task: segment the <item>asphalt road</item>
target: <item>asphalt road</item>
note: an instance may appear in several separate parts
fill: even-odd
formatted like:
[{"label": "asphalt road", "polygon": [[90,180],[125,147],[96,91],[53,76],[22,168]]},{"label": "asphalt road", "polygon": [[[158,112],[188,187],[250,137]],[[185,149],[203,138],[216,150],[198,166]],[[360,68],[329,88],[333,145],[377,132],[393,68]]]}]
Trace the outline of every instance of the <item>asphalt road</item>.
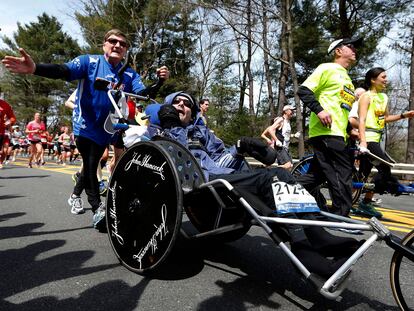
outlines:
[{"label": "asphalt road", "polygon": [[[287,258],[257,227],[252,228],[246,236],[235,242],[225,244],[191,243],[180,240],[163,269],[154,277],[146,278],[131,272],[120,265],[112,250],[107,235],[98,232],[91,227],[92,215],[90,211],[82,215],[71,215],[67,200],[73,186],[70,176],[77,168],[72,166],[60,167],[49,165],[40,169],[28,169],[21,161],[0,171],[0,310],[275,310],[398,310],[392,296],[389,284],[389,268],[392,252],[384,243],[378,243],[356,264],[350,278],[348,288],[343,292],[341,301],[329,301],[316,292],[311,285],[304,283]],[[390,197],[383,196],[384,223],[401,236],[414,227],[414,210],[411,196]],[[355,237],[361,240],[363,235]]]}]

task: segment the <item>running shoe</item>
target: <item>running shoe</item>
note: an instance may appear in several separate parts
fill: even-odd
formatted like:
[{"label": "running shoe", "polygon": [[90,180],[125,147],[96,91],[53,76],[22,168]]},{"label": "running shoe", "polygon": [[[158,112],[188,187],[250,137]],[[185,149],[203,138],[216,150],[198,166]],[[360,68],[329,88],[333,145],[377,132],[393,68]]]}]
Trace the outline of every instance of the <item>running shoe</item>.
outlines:
[{"label": "running shoe", "polygon": [[3,169],[3,164],[0,163],[0,169]]},{"label": "running shoe", "polygon": [[352,208],[352,212],[356,215],[366,216],[371,217],[375,217],[379,219],[383,218],[382,217],[382,213],[376,210],[374,206],[370,203],[368,203],[360,202],[357,209]]},{"label": "running shoe", "polygon": [[98,209],[95,212],[93,216],[93,227],[101,232],[105,230],[106,228],[105,213],[106,215],[105,206],[105,205],[102,201],[99,205]]},{"label": "running shoe", "polygon": [[29,162],[28,167],[31,168],[32,168],[32,164],[33,163]]},{"label": "running shoe", "polygon": [[382,199],[380,198],[372,198],[371,200],[371,204],[375,207],[381,207]]},{"label": "running shoe", "polygon": [[76,173],[72,175],[72,179],[75,184],[76,185],[78,181],[80,176],[80,172],[76,172]]},{"label": "running shoe", "polygon": [[81,198],[82,197],[77,196],[72,194],[69,198],[68,201],[68,203],[71,207],[71,213],[74,214],[81,214],[85,212],[85,211],[83,207],[83,202]]},{"label": "running shoe", "polygon": [[99,189],[100,195],[104,196],[106,194],[107,190],[107,186],[104,180],[100,180],[102,181],[99,181]]}]

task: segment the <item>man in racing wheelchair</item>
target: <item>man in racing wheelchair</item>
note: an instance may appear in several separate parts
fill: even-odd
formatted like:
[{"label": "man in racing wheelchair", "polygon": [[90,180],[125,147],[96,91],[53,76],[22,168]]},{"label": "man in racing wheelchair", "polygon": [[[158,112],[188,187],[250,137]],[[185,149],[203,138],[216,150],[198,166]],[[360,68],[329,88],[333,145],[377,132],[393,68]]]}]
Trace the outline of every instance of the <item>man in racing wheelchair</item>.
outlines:
[{"label": "man in racing wheelchair", "polygon": [[[158,117],[162,135],[174,139],[190,150],[197,160],[202,168],[207,180],[211,180],[219,178],[226,180],[249,200],[258,213],[264,216],[275,217],[285,217],[307,219],[316,219],[319,210],[315,201],[295,180],[291,174],[282,168],[258,168],[253,170],[247,169],[242,154],[247,154],[267,165],[274,163],[276,155],[273,149],[268,147],[266,143],[257,138],[241,137],[235,146],[227,148],[221,140],[211,132],[197,116],[199,108],[196,102],[192,96],[183,92],[177,92],[166,96],[164,104],[159,107]],[[272,224],[272,230],[278,232],[283,231],[290,242],[292,251],[310,271],[322,277],[329,277],[351,256],[361,243],[354,239],[335,236],[320,227],[292,225],[280,225]],[[301,194],[310,198],[313,203],[303,205],[301,210],[278,210],[274,194],[275,184],[281,184],[295,186],[302,190]]]}]

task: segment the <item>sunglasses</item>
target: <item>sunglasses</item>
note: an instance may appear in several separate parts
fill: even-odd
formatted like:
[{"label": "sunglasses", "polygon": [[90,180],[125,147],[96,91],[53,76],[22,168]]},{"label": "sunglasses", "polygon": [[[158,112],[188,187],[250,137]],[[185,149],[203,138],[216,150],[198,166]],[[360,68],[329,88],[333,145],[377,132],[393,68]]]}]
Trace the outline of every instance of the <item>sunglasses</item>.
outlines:
[{"label": "sunglasses", "polygon": [[181,103],[179,102],[183,102],[183,105],[191,109],[192,108],[192,104],[190,100],[186,99],[181,99],[177,98],[173,100],[173,105],[177,105]]},{"label": "sunglasses", "polygon": [[350,49],[355,52],[356,50],[355,46],[352,44],[345,44],[344,46],[348,47]]},{"label": "sunglasses", "polygon": [[127,46],[127,42],[121,40],[113,39],[115,38],[112,38],[105,40],[110,43],[110,44],[115,46],[118,42],[119,43],[121,47],[126,48]]}]

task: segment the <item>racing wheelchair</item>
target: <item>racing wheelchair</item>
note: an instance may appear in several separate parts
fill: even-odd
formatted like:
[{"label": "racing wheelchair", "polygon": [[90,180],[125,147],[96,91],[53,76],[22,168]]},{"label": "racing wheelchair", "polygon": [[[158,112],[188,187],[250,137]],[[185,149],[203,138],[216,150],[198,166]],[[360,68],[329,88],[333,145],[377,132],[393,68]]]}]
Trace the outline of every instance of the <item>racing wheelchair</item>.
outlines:
[{"label": "racing wheelchair", "polygon": [[[111,177],[108,188],[106,212],[107,229],[111,245],[118,259],[127,269],[140,274],[146,274],[162,266],[174,246],[179,234],[183,234],[192,239],[211,237],[225,241],[231,241],[242,237],[252,225],[260,226],[288,257],[304,277],[314,285],[322,295],[330,299],[336,299],[343,290],[352,267],[376,241],[382,240],[395,250],[390,266],[390,278],[393,293],[399,307],[405,311],[414,306],[414,230],[401,240],[395,236],[375,218],[363,222],[324,212],[320,213],[327,220],[308,220],[261,216],[252,204],[264,204],[245,193],[241,193],[227,181],[222,178],[206,182],[202,169],[190,151],[175,141],[156,136],[153,140],[138,142],[129,148],[120,158]],[[288,247],[283,232],[276,229],[289,224],[334,228],[355,229],[370,232],[370,236],[355,252],[332,276],[325,280],[310,272]],[[181,225],[184,212],[198,232],[190,235],[182,230]]]},{"label": "racing wheelchair", "polygon": [[[191,152],[176,141],[155,135],[151,140],[142,135],[139,142],[130,145],[118,161],[109,182],[106,204],[106,227],[112,249],[122,265],[133,272],[145,275],[160,268],[169,256],[180,234],[192,240],[211,237],[223,241],[233,241],[245,235],[253,225],[261,227],[275,244],[281,248],[304,278],[313,284],[322,295],[329,299],[336,299],[344,289],[351,269],[376,241],[382,241],[395,250],[390,267],[390,279],[393,295],[399,307],[404,311],[414,307],[414,230],[401,239],[392,234],[383,224],[374,217],[365,222],[344,217],[321,211],[321,218],[316,220],[264,216],[259,213],[260,205],[265,205],[260,199],[251,194],[236,188],[225,179],[215,179],[207,181],[201,167]],[[361,230],[369,233],[369,238],[360,245],[355,251],[328,279],[324,279],[313,273],[304,265],[288,246],[289,239],[283,227],[287,225],[312,226],[328,228]],[[134,96],[140,99],[144,98],[118,90],[109,90],[108,95],[114,107],[115,114],[109,117],[106,125],[109,131],[124,130],[130,127],[122,123],[125,118],[125,96]],[[280,188],[273,189],[276,206],[298,202],[289,202],[290,197]],[[189,234],[182,227],[182,221],[184,212],[197,232]],[[306,197],[300,185],[293,185],[285,190],[295,193],[297,198]]]}]

